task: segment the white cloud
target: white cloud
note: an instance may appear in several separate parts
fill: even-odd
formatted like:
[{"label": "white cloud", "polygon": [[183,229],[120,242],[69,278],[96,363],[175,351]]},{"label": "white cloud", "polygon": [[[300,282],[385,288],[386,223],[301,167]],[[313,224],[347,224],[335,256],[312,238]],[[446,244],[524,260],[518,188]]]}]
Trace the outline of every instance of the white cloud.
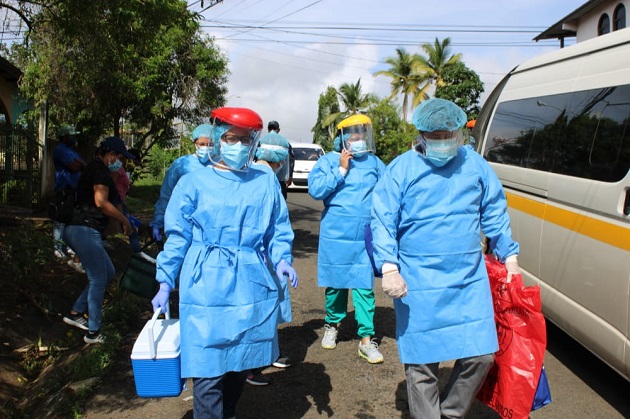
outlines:
[{"label": "white cloud", "polygon": [[[401,46],[411,53],[418,53],[420,43],[451,37],[454,52],[463,54],[465,63],[479,74],[486,86],[484,98],[508,71],[521,62],[554,47],[541,47],[530,40],[537,34],[581,5],[583,1],[550,2],[546,0],[517,0],[498,4],[493,0],[480,0],[476,2],[459,2],[402,0],[389,2],[370,0],[319,1],[299,0],[288,2],[277,0],[244,0],[240,1],[226,1],[202,13],[218,44],[230,57],[230,71],[228,105],[249,107],[259,112],[265,123],[272,119],[279,120],[283,134],[292,141],[312,141],[311,129],[316,122],[318,97],[329,86],[339,87],[342,83],[354,83],[360,78],[364,93],[371,93],[381,97],[389,96],[389,78],[372,76],[376,70],[387,68],[382,62],[386,57],[394,56],[396,47]],[[514,29],[527,26],[530,32],[523,34],[462,32],[458,29],[495,28],[499,25]],[[259,26],[239,33],[231,29],[218,29],[221,24]],[[482,46],[490,42],[517,42],[532,46]],[[352,30],[331,29],[334,24],[356,28]],[[432,27],[436,31],[418,32],[409,30]],[[394,32],[384,30],[383,26],[406,29]],[[330,29],[318,30],[305,28],[328,25]],[[378,41],[392,45],[364,45]]]}]

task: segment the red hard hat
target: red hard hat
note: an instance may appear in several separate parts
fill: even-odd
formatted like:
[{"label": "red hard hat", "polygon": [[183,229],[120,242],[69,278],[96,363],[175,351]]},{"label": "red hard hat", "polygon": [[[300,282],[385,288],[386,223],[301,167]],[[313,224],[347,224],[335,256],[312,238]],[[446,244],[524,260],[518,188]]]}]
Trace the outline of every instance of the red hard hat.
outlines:
[{"label": "red hard hat", "polygon": [[211,112],[211,117],[219,120],[227,124],[248,129],[261,130],[263,126],[262,120],[258,113],[248,108],[229,107],[217,108]]}]

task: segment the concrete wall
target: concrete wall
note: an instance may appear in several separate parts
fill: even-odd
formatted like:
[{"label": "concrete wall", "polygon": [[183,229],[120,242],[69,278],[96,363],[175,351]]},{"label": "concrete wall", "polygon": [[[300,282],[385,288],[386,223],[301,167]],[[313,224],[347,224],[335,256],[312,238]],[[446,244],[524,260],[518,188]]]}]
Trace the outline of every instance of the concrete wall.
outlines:
[{"label": "concrete wall", "polygon": [[618,4],[623,4],[626,9],[626,27],[630,27],[630,0],[614,0],[604,4],[599,7],[591,11],[580,18],[578,24],[576,42],[579,42],[596,37],[599,20],[603,13],[607,13],[610,19],[611,25],[610,29],[613,30],[613,14]]}]

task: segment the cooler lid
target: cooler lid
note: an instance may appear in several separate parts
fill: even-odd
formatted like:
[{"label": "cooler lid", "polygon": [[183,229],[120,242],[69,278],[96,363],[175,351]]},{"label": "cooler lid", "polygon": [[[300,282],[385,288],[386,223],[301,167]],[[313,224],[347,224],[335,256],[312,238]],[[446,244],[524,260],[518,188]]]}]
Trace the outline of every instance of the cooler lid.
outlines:
[{"label": "cooler lid", "polygon": [[[171,358],[179,356],[180,350],[180,334],[179,319],[161,319],[156,321],[153,330],[153,334],[156,347],[156,359]],[[149,320],[140,333],[132,349],[131,359],[151,359],[151,355],[149,333],[149,328],[152,322]]]}]

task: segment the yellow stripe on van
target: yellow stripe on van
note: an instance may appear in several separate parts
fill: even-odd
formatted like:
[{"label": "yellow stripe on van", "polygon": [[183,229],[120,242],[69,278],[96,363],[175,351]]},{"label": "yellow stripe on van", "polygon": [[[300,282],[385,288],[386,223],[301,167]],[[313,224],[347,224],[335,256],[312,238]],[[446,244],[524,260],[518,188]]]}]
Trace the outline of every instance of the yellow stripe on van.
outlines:
[{"label": "yellow stripe on van", "polygon": [[630,229],[584,215],[573,212],[509,193],[506,193],[507,200],[510,207],[533,216],[591,238],[630,252]]}]

